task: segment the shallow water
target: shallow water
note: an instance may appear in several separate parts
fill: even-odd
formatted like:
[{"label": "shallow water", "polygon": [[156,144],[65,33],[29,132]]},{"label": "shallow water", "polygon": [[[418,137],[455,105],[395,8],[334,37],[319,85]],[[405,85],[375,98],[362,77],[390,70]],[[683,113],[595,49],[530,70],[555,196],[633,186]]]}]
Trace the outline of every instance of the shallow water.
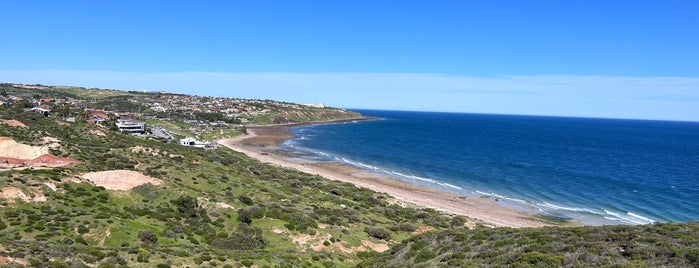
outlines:
[{"label": "shallow water", "polygon": [[587,224],[640,224],[658,221],[699,221],[699,123],[681,122],[524,116],[412,112],[357,110],[365,115],[384,118],[380,120],[294,127],[290,130],[298,137],[283,144],[287,149],[302,152],[299,156],[310,160],[341,162],[413,183],[471,195],[489,195],[519,207],[535,210],[555,217],[567,218]]}]

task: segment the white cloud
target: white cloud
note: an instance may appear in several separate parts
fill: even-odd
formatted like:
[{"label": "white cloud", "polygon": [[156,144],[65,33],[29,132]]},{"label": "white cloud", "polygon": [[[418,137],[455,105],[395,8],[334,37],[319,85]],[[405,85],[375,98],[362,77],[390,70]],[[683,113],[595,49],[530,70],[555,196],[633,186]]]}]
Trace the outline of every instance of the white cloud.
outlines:
[{"label": "white cloud", "polygon": [[203,95],[272,99],[302,102],[322,102],[339,107],[493,113],[632,118],[682,120],[699,121],[699,77],[638,77],[557,75],[477,77],[437,74],[393,73],[247,73],[201,72],[150,73],[95,71],[0,71],[0,80],[22,83],[36,83],[56,85],[70,85],[131,90],[156,90]]}]

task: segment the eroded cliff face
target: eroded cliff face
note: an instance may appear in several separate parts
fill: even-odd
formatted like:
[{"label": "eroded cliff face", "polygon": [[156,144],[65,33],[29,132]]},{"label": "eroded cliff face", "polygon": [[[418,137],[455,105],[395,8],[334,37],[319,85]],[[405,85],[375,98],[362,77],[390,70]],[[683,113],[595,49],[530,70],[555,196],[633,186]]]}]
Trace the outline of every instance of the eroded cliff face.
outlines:
[{"label": "eroded cliff face", "polygon": [[0,137],[0,168],[40,167],[58,167],[68,165],[74,163],[79,163],[77,159],[57,157],[49,154],[49,148],[59,146],[57,142],[42,146],[33,146],[19,143],[10,137]]}]

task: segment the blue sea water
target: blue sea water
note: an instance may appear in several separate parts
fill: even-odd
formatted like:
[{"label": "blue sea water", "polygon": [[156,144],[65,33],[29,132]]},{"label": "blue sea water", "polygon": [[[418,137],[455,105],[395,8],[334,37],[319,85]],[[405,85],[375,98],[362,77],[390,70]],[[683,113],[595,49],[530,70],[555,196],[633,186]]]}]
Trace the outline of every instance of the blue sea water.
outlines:
[{"label": "blue sea water", "polygon": [[516,208],[573,220],[586,224],[638,224],[673,221],[682,222],[699,220],[699,123],[682,122],[524,116],[359,110],[364,115],[383,118],[379,120],[305,126],[292,128],[296,138],[284,143],[287,149],[313,161],[338,161],[403,180],[467,195],[488,195]]}]

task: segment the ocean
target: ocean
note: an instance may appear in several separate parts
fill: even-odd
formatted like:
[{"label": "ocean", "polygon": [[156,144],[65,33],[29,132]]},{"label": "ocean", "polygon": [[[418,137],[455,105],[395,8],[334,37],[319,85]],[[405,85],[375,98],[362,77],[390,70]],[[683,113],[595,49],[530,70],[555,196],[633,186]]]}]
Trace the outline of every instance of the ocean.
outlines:
[{"label": "ocean", "polygon": [[590,225],[615,224],[643,224],[655,222],[682,222],[699,220],[699,123],[685,122],[576,118],[450,113],[356,110],[364,115],[382,118],[377,120],[303,126],[290,129],[296,138],[286,141],[282,146],[307,161],[320,161],[341,162],[404,181],[466,195],[489,196],[506,206]]}]

